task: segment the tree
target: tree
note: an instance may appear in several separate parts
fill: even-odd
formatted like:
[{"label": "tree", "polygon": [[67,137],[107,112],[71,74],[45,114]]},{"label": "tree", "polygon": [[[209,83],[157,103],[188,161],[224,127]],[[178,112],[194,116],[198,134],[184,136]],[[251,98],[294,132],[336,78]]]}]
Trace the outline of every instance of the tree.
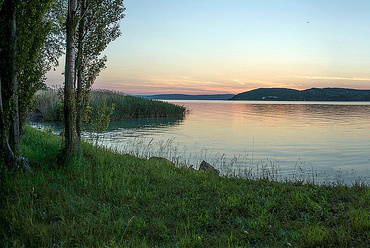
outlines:
[{"label": "tree", "polygon": [[75,90],[74,81],[75,59],[75,32],[78,21],[77,14],[77,0],[69,0],[68,5],[67,19],[66,28],[66,50],[65,71],[64,94],[64,139],[64,152],[65,157],[76,156],[76,142],[77,134],[76,136],[75,117],[76,112],[75,109]]},{"label": "tree", "polygon": [[105,68],[107,57],[101,55],[108,45],[109,43],[113,41],[121,35],[120,26],[120,21],[124,16],[125,9],[123,4],[123,0],[80,0],[80,17],[77,35],[77,47],[76,72],[77,81],[76,102],[76,110],[77,114],[76,119],[77,145],[77,149],[78,153],[81,153],[81,141],[82,121],[84,118],[84,112],[88,103],[90,90],[99,73]]},{"label": "tree", "polygon": [[106,48],[109,43],[117,38],[121,33],[119,29],[119,21],[124,17],[123,13],[125,9],[123,5],[123,0],[69,0],[66,28],[66,57],[65,74],[64,97],[64,129],[65,127],[64,155],[68,157],[76,155],[76,153],[81,154],[81,139],[82,123],[84,112],[88,102],[91,87],[101,70],[105,68],[106,56],[101,56],[102,51]]},{"label": "tree", "polygon": [[17,39],[16,34],[16,14],[17,4],[16,0],[8,1],[9,26],[9,47],[8,58],[9,62],[8,67],[9,65],[9,71],[10,87],[11,97],[10,101],[11,107],[10,118],[11,118],[10,141],[10,146],[17,155],[19,152],[19,141],[20,137],[19,130],[19,114],[18,101],[19,97],[18,90],[17,67],[16,61],[17,57],[17,50],[16,43]]},{"label": "tree", "polygon": [[[8,161],[18,161],[20,156],[19,149],[21,127],[25,120],[25,116],[32,100],[33,95],[42,85],[46,71],[51,68],[52,63],[55,62],[60,55],[62,45],[55,42],[53,46],[45,46],[45,42],[48,38],[57,37],[56,32],[52,33],[52,29],[55,25],[52,17],[56,17],[52,13],[51,9],[54,0],[36,0],[32,1],[28,0],[4,0],[0,2],[0,70],[1,89],[0,93],[1,97],[0,121],[1,145],[2,157],[12,156]],[[51,55],[47,59],[46,54]]]},{"label": "tree", "polygon": [[5,117],[3,109],[3,104],[1,90],[1,77],[0,80],[0,140],[0,146],[0,159],[1,157],[0,163],[11,164],[13,164],[16,159],[12,150],[9,145],[7,131],[5,127],[6,127]]},{"label": "tree", "polygon": [[83,115],[84,114],[83,109],[85,108],[86,96],[83,95],[82,85],[83,77],[83,68],[82,64],[83,58],[83,43],[84,39],[85,23],[87,11],[87,4],[86,0],[81,0],[80,20],[79,24],[78,33],[78,53],[76,61],[77,86],[76,99],[76,108],[77,106],[76,113],[77,113],[76,120],[76,132],[77,136],[76,145],[77,152],[80,156],[82,152],[81,145],[81,138]]},{"label": "tree", "polygon": [[64,7],[64,1],[46,0],[41,0],[37,1],[22,1],[19,5],[19,14],[17,20],[18,31],[17,36],[19,37],[18,41],[19,53],[18,55],[19,67],[18,79],[19,83],[19,102],[20,128],[24,124],[29,110],[33,107],[33,98],[36,92],[44,86],[46,72],[50,70],[58,65],[58,58],[64,53],[64,36],[63,27],[64,25],[62,16]]},{"label": "tree", "polygon": [[0,51],[1,55],[0,76],[0,116],[1,154],[7,164],[14,164],[19,150],[19,128],[18,95],[18,87],[16,61],[17,52],[16,41],[17,40],[16,33],[16,18],[17,2],[14,0],[1,1],[0,19],[1,23],[1,36]]}]

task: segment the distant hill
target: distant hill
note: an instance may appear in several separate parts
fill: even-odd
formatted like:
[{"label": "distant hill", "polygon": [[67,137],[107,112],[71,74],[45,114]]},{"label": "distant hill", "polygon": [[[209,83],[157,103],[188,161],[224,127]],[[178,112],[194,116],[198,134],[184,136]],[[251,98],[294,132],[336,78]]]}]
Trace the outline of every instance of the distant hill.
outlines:
[{"label": "distant hill", "polygon": [[370,90],[360,90],[341,88],[313,88],[305,90],[298,90],[283,88],[261,88],[237,94],[229,100],[254,100],[277,101],[370,101]]},{"label": "distant hill", "polygon": [[178,94],[158,94],[160,95],[156,95],[142,96],[141,97],[149,99],[166,100],[228,100],[234,96],[236,95],[232,94],[224,94],[204,95],[196,95]]}]

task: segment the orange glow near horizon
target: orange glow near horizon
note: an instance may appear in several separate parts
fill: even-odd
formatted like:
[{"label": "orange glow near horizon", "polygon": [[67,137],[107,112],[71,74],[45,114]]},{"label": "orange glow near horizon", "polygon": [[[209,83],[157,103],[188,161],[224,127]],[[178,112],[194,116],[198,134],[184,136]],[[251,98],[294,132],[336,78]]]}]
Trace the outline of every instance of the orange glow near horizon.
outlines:
[{"label": "orange glow near horizon", "polygon": [[[258,88],[289,88],[301,90],[315,87],[319,88],[334,87],[339,88],[370,89],[370,32],[368,32],[370,1],[360,1],[355,4],[350,1],[302,1],[284,1],[268,0],[251,4],[247,1],[200,1],[190,0],[184,5],[182,1],[130,1],[124,2],[127,10],[121,24],[122,35],[111,43],[102,54],[108,56],[107,68],[101,72],[93,87],[119,91],[134,95],[163,94],[175,93],[180,94],[236,94]],[[60,66],[56,71],[48,72],[47,85],[62,85],[64,80],[62,75],[64,62],[61,57]]]},{"label": "orange glow near horizon", "polygon": [[[308,74],[304,76],[296,75],[290,76],[276,73],[276,75],[268,75],[262,72],[260,77],[256,71],[250,78],[244,77],[238,72],[239,76],[229,77],[221,74],[210,77],[206,75],[182,76],[155,75],[151,76],[135,72],[129,72],[115,68],[109,68],[102,72],[93,86],[96,89],[108,89],[123,92],[134,95],[167,94],[236,94],[251,90],[258,88],[288,88],[302,90],[316,87],[318,88],[335,87],[361,89],[370,89],[370,78],[358,76],[354,77],[338,76],[316,76]],[[62,85],[64,79],[61,73],[62,69],[58,67],[57,71],[49,72],[47,83],[49,85]]]}]

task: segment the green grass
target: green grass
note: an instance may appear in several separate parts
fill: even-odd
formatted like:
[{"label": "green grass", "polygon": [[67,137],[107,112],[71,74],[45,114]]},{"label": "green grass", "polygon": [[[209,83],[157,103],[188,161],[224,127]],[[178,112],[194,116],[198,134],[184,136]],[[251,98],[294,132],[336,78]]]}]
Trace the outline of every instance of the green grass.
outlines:
[{"label": "green grass", "polygon": [[264,180],[253,180],[223,177],[183,168],[178,168],[164,161],[148,160],[116,153],[84,143],[84,156],[80,159],[71,161],[63,167],[57,164],[57,155],[61,147],[61,137],[26,127],[22,140],[22,153],[29,158],[30,164],[37,172],[31,175],[24,172],[7,173],[3,179],[3,205],[0,210],[1,236],[0,247],[182,247],[370,247],[370,188],[359,184],[351,186],[329,186],[289,182],[281,183]]},{"label": "green grass", "polygon": [[[113,103],[115,109],[111,117],[112,121],[122,120],[132,118],[151,118],[174,117],[183,117],[186,112],[186,108],[182,106],[160,101],[141,98],[123,94],[119,92],[104,90],[93,90],[91,94],[90,106],[92,107],[92,115],[94,115],[105,100],[108,107],[112,106]],[[37,109],[38,108],[44,116],[44,121],[61,121],[62,113],[62,106],[60,98],[56,90],[47,90],[39,92],[36,96],[36,99],[38,103]]]}]

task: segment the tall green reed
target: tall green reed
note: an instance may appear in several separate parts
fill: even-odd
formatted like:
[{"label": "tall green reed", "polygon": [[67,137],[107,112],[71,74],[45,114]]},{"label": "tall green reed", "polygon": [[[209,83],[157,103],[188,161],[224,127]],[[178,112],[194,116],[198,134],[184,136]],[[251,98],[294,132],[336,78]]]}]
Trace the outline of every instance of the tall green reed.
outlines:
[{"label": "tall green reed", "polygon": [[[174,117],[183,117],[187,111],[185,107],[165,102],[141,98],[128,95],[120,92],[105,90],[93,90],[91,93],[91,98],[89,104],[92,113],[97,112],[102,107],[104,103],[108,106],[114,105],[115,109],[111,116],[111,121],[123,120],[131,118],[151,118]],[[44,121],[61,121],[62,105],[61,89],[56,88],[54,87],[37,93],[35,97],[37,102],[37,109],[42,113]]]}]

